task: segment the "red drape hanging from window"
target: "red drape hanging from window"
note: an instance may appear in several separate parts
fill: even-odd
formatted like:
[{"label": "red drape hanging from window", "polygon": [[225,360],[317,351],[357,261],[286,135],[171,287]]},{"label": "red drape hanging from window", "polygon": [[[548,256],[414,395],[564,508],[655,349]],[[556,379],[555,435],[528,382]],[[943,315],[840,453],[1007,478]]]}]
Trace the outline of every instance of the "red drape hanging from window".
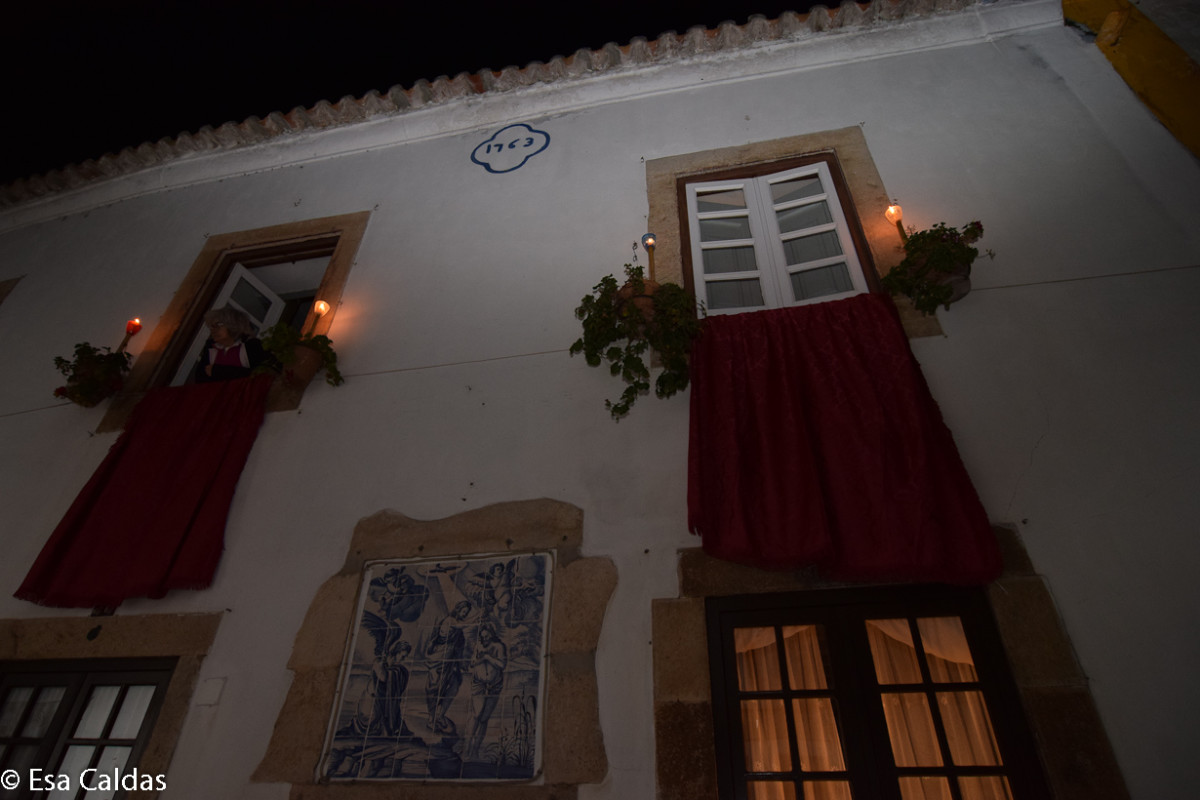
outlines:
[{"label": "red drape hanging from window", "polygon": [[272,383],[270,375],[231,381],[152,390],[141,400],[120,437],[55,529],[15,596],[45,605],[67,607],[115,607],[128,597],[161,597],[171,589],[198,589],[210,586],[222,552],[226,517],[241,473],[264,416],[266,394]]},{"label": "red drape hanging from window", "polygon": [[853,580],[894,579],[981,585],[1000,574],[1000,556],[990,525],[908,343],[891,301],[879,295],[865,294],[844,300],[778,310],[710,317],[693,351],[689,464],[689,527],[701,537],[705,551],[719,558],[765,568],[788,569],[816,565],[831,577]]}]

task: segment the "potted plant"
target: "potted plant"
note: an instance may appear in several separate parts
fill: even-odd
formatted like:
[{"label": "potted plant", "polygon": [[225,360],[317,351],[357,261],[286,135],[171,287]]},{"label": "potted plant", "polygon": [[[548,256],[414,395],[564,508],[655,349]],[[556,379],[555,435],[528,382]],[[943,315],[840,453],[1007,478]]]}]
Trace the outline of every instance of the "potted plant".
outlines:
[{"label": "potted plant", "polygon": [[[914,307],[925,314],[933,314],[939,305],[946,308],[969,293],[971,267],[980,252],[972,246],[983,234],[983,227],[980,221],[973,221],[964,226],[961,231],[942,222],[927,230],[909,232],[904,241],[905,258],[882,279],[882,286],[893,295],[901,294],[910,298]],[[985,252],[990,258],[995,256],[990,250]]]},{"label": "potted plant", "polygon": [[650,388],[651,353],[657,354],[662,368],[654,383],[656,397],[667,398],[686,388],[689,383],[689,355],[692,341],[701,329],[701,320],[697,315],[697,305],[682,287],[673,283],[660,284],[645,278],[642,267],[625,264],[626,283],[619,285],[613,275],[605,276],[581,302],[574,314],[582,321],[583,335],[570,346],[570,355],[582,353],[590,366],[598,366],[606,360],[612,375],[618,376],[627,384],[618,401],[605,400],[613,419],[618,420],[627,414],[639,395],[647,393]]},{"label": "potted plant", "polygon": [[337,366],[337,355],[332,346],[332,341],[325,335],[303,334],[285,322],[281,321],[263,331],[260,338],[264,349],[280,366],[284,382],[293,388],[303,389],[323,367],[326,373],[326,382],[332,386],[338,386],[345,382]]},{"label": "potted plant", "polygon": [[73,361],[59,356],[54,359],[55,366],[67,379],[66,385],[54,389],[54,396],[68,399],[77,404],[86,407],[93,407],[105,399],[115,394],[122,388],[125,376],[130,368],[132,357],[121,349],[113,353],[109,347],[95,348],[85,341],[75,345]]}]

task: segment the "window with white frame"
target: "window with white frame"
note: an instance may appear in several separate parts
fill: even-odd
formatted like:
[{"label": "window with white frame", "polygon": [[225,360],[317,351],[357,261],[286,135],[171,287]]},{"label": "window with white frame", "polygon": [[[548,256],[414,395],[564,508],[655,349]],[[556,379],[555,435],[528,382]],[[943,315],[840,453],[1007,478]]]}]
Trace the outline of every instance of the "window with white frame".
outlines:
[{"label": "window with white frame", "polygon": [[[298,331],[302,329],[309,309],[316,295],[330,260],[327,255],[313,258],[303,258],[257,266],[250,268],[239,262],[234,263],[227,279],[211,304],[212,310],[230,306],[246,314],[258,335],[282,318]],[[192,379],[200,353],[209,335],[207,327],[200,324],[188,350],[181,360],[172,385],[180,385]]]},{"label": "window with white frame", "polygon": [[697,298],[703,301],[710,314],[733,313],[806,304],[852,296],[869,290],[845,211],[827,160],[814,158],[810,163],[768,174],[685,183],[693,283]]},{"label": "window with white frame", "polygon": [[[10,777],[0,789],[0,799],[13,800],[28,798],[123,798],[129,789],[163,790],[162,780],[150,775],[150,786],[142,782],[146,776],[135,777],[136,786],[129,786],[128,774],[132,774],[147,743],[175,665],[175,658],[159,659],[29,662],[0,663],[0,770]],[[126,774],[125,786],[112,778],[114,772]]]},{"label": "window with white frame", "polygon": [[[282,318],[312,334],[325,334],[331,325],[370,215],[367,211],[210,236],[134,364],[121,392],[116,396],[97,431],[104,432],[122,430],[139,397],[151,388],[185,382],[208,335],[201,321],[208,310],[229,303],[246,310],[260,329]],[[281,394],[279,403],[268,405],[269,412],[298,408],[301,393]],[[330,311],[318,319],[310,312],[314,295],[330,304]]]}]

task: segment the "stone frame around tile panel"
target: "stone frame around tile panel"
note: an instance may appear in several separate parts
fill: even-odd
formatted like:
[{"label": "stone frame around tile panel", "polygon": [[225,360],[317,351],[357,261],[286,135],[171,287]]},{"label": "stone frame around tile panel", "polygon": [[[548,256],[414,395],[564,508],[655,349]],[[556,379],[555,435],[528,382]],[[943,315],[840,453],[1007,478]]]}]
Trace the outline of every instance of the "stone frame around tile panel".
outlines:
[{"label": "stone frame around tile panel", "polygon": [[[595,652],[607,604],[617,583],[616,569],[609,558],[581,558],[582,511],[568,503],[545,499],[496,504],[439,520],[419,521],[385,509],[357,523],[344,565],[317,590],[296,639],[288,666],[294,676],[265,755],[251,779],[258,783],[290,783],[292,800],[380,799],[394,796],[400,787],[409,800],[451,800],[466,792],[485,800],[575,800],[578,785],[600,783],[607,776],[608,764],[600,725],[595,663]],[[517,554],[554,550],[556,561],[546,665],[543,769],[540,783],[460,783],[329,782],[318,779],[317,771],[350,628],[355,622],[356,600],[364,566],[368,561],[476,554]]]}]

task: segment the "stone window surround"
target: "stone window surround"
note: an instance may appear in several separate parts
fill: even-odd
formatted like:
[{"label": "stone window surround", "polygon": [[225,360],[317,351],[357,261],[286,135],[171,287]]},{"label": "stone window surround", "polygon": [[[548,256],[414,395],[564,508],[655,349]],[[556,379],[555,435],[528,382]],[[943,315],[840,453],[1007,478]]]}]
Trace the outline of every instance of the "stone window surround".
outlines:
[{"label": "stone window surround", "polygon": [[[832,154],[845,182],[838,190],[848,192],[855,219],[847,219],[858,246],[864,270],[871,270],[872,261],[877,276],[884,276],[903,259],[903,246],[895,225],[887,221],[883,214],[890,201],[860,126],[844,128],[655,159],[645,162],[649,210],[648,227],[657,237],[655,256],[657,281],[689,285],[690,266],[685,263],[683,248],[687,227],[684,183],[692,181],[707,180],[739,171],[757,174],[785,169],[785,164],[802,157]],[[924,315],[912,308],[906,297],[893,298],[909,338],[943,335],[936,316]]]},{"label": "stone window surround", "polygon": [[[0,620],[0,660],[10,662],[50,660],[132,659],[174,657],[177,661],[154,726],[138,765],[139,773],[166,776],[184,723],[204,658],[210,650],[222,617],[221,613],[197,614],[18,619]],[[128,794],[129,800],[157,798],[157,792],[135,791]]]},{"label": "stone window surround", "polygon": [[[370,800],[403,796],[409,800],[449,800],[468,794],[481,800],[576,800],[578,785],[602,782],[609,771],[599,719],[595,653],[606,608],[617,581],[615,566],[608,558],[581,558],[582,512],[577,507],[558,501],[545,499],[496,504],[435,521],[417,521],[394,511],[383,510],[357,523],[344,565],[317,590],[296,638],[288,666],[294,676],[266,753],[251,779],[256,782],[289,783],[294,800]],[[316,776],[336,692],[347,640],[354,623],[364,563],[379,560],[479,554],[540,552],[555,551],[542,726],[542,770],[539,782],[428,782],[406,781],[322,782]]]},{"label": "stone window surround", "polygon": [[[1029,726],[1036,741],[1053,800],[1128,800],[1129,795],[1089,689],[1087,679],[1077,661],[1045,579],[1036,573],[1015,530],[995,527],[1006,565],[1000,578],[987,587],[987,594]],[[770,572],[717,560],[694,548],[680,552],[680,596],[655,600],[652,605],[657,793],[658,800],[718,800],[704,597],[853,587],[857,585],[823,581],[811,572]]]},{"label": "stone window surround", "polygon": [[[150,336],[147,345],[135,361],[123,389],[111,402],[97,432],[110,432],[122,429],[134,407],[147,390],[169,383],[188,343],[177,335],[182,331],[194,331],[225,281],[235,260],[249,256],[288,254],[302,256],[314,248],[330,255],[330,261],[318,291],[318,298],[328,301],[331,310],[315,321],[311,310],[304,326],[314,334],[327,334],[336,314],[350,270],[365,232],[370,211],[353,213],[210,236]],[[298,407],[302,393],[274,392],[268,400],[268,411],[292,410]]]}]

